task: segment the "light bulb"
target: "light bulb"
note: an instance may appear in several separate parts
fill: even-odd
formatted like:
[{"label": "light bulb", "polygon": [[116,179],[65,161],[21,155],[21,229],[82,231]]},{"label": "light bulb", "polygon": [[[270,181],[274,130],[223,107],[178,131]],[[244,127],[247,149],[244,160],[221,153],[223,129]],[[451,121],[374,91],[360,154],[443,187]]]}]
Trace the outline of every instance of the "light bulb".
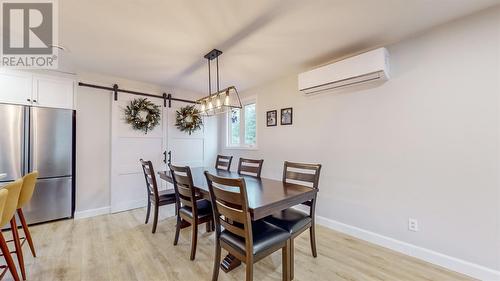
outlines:
[{"label": "light bulb", "polygon": [[205,101],[204,100],[201,104],[201,108],[200,111],[203,112],[205,111],[206,107]]},{"label": "light bulb", "polygon": [[229,96],[230,95],[226,94],[224,102],[224,105],[227,106],[229,105],[229,100],[230,102],[229,97]]},{"label": "light bulb", "polygon": [[216,107],[217,109],[221,108],[221,100],[220,96],[217,96],[216,103]]},{"label": "light bulb", "polygon": [[208,105],[207,108],[208,106],[207,110],[212,110],[213,108],[212,100],[211,99],[208,101]]}]

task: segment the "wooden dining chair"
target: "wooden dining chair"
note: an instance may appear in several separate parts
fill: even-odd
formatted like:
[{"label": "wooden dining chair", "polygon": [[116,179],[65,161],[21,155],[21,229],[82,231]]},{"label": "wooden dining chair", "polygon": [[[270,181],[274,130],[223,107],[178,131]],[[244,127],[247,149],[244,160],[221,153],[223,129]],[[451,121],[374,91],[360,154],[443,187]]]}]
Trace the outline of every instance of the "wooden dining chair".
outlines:
[{"label": "wooden dining chair", "polygon": [[[313,257],[317,257],[315,233],[315,220],[316,194],[313,199],[302,203],[304,205],[309,206],[309,213],[307,214],[292,208],[287,209],[265,218],[264,220],[289,232],[291,236],[290,242],[291,268],[291,279],[293,279],[294,266],[293,262],[294,258],[294,238],[309,229],[310,233],[310,244]],[[319,164],[310,164],[296,163],[285,161],[284,163],[283,176],[283,182],[290,182],[305,185],[318,190],[321,165]]]},{"label": "wooden dining chair", "polygon": [[252,177],[260,178],[261,173],[264,160],[263,159],[259,160],[253,159],[241,158],[239,159],[238,170],[238,174],[245,175],[254,176]]},{"label": "wooden dining chair", "polygon": [[147,199],[148,201],[146,218],[145,223],[146,224],[148,223],[150,215],[151,205],[154,205],[154,215],[152,233],[155,233],[156,231],[158,219],[159,207],[165,205],[173,204],[176,202],[175,191],[172,189],[159,191],[154,170],[153,165],[151,161],[145,161],[141,158],[140,161],[144,174],[146,183]]},{"label": "wooden dining chair", "polygon": [[220,267],[221,251],[221,247],[246,264],[246,280],[249,281],[253,280],[253,264],[263,258],[280,249],[282,250],[282,276],[283,280],[289,280],[290,249],[289,240],[290,234],[286,231],[264,221],[260,220],[252,222],[249,210],[246,189],[245,180],[242,178],[231,179],[218,177],[206,171],[205,172],[212,204],[216,229],[216,243],[214,264],[212,281],[217,281]]},{"label": "wooden dining chair", "polygon": [[229,171],[231,167],[231,163],[233,158],[233,156],[231,156],[217,155],[216,163],[215,167],[216,169],[225,170]]},{"label": "wooden dining chair", "polygon": [[[12,258],[12,256],[6,241],[1,231],[0,234],[0,248],[3,256],[6,261],[7,265],[0,265],[0,269],[3,269],[0,273],[0,281],[9,269],[12,276],[15,281],[19,281],[19,278],[15,264]],[[7,189],[4,188],[0,190],[0,221],[4,223],[3,216],[4,212],[6,203],[8,198],[8,193],[9,193]]]},{"label": "wooden dining chair", "polygon": [[[15,253],[17,257],[18,263],[21,273],[23,280],[26,280],[26,274],[22,249],[15,216],[16,209],[21,191],[23,180],[19,179],[3,187],[3,190],[9,191],[7,197],[0,222],[0,227],[4,227],[9,222],[12,234],[12,240],[6,241],[0,231],[0,246],[12,275],[15,280],[19,280],[19,277],[17,276],[17,272],[11,258],[9,259],[10,253]],[[14,244],[15,250],[9,253],[9,247],[7,246],[7,242],[13,242]]]},{"label": "wooden dining chair", "polygon": [[202,199],[196,195],[196,190],[194,186],[191,171],[188,166],[184,167],[179,166],[169,165],[171,172],[173,182],[176,196],[177,220],[175,237],[174,241],[174,245],[177,245],[182,221],[183,220],[187,222],[191,225],[192,229],[191,252],[190,259],[194,261],[196,253],[197,241],[198,225],[205,223],[207,224],[207,232],[212,231],[213,221],[213,216],[211,204],[208,200]]},{"label": "wooden dining chair", "polygon": [[27,203],[31,200],[36,185],[36,181],[38,176],[38,171],[33,171],[23,177],[23,182],[19,198],[17,205],[17,214],[21,223],[24,233],[25,237],[20,237],[21,241],[27,240],[33,257],[36,257],[36,254],[34,245],[29,228],[26,222],[22,208]]}]

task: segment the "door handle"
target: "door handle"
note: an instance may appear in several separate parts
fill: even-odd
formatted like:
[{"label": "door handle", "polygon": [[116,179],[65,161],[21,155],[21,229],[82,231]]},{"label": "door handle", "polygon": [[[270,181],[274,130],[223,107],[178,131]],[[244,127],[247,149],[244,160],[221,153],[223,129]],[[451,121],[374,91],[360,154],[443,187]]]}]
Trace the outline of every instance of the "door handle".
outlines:
[{"label": "door handle", "polygon": [[[171,151],[168,151],[168,154],[165,150],[163,153],[164,157],[163,162],[169,165],[171,164]],[[167,154],[168,155],[168,159],[167,156]]]}]

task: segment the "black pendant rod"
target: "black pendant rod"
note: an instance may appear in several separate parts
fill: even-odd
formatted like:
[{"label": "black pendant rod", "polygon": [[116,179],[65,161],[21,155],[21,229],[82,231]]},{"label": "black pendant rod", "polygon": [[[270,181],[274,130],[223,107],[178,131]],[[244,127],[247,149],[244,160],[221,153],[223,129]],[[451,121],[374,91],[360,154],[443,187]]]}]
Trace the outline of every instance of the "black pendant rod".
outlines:
[{"label": "black pendant rod", "polygon": [[216,61],[217,77],[217,94],[220,90],[219,85],[219,69],[218,56],[216,57]]},{"label": "black pendant rod", "polygon": [[209,92],[208,90],[209,97],[211,94],[211,74],[210,59],[207,59],[208,63],[208,72],[209,76],[208,74],[209,78],[208,76],[209,80],[208,78],[209,82],[208,80],[209,84],[208,82],[209,88]]},{"label": "black pendant rod", "polygon": [[164,105],[166,108],[168,100],[168,103],[169,107],[171,107],[171,101],[175,101],[188,103],[197,104],[197,102],[195,101],[183,99],[175,98],[173,98],[171,94],[169,94],[163,93],[162,96],[146,93],[135,91],[123,89],[120,89],[117,84],[113,84],[115,85],[113,87],[109,87],[79,82],[78,85],[80,86],[93,88],[111,91],[114,93],[114,100],[116,101],[118,98],[118,92],[131,94],[136,95],[162,99],[164,100]]}]

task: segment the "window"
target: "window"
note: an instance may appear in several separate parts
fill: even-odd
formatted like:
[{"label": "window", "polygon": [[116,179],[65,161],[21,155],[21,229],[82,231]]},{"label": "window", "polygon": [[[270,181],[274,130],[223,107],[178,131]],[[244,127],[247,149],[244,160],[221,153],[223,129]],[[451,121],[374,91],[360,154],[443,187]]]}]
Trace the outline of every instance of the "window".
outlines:
[{"label": "window", "polygon": [[227,147],[244,148],[255,148],[257,143],[257,131],[256,108],[256,104],[255,100],[251,100],[246,102],[242,103],[243,107],[242,109],[232,109],[228,112],[227,125],[228,136],[227,139]]}]

